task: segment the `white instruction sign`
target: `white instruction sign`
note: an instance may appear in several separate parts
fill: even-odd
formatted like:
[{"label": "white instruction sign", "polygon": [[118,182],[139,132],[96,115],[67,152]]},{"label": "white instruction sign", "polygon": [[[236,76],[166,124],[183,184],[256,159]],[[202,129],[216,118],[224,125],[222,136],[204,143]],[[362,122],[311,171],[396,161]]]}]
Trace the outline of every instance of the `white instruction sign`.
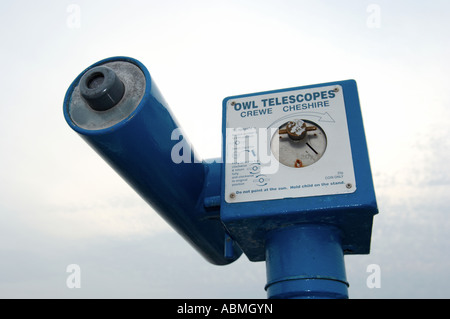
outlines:
[{"label": "white instruction sign", "polygon": [[231,97],[226,99],[225,174],[225,201],[232,203],[351,193],[356,190],[354,172],[343,92],[340,84],[306,89],[280,91],[275,93],[251,95],[243,97]]}]

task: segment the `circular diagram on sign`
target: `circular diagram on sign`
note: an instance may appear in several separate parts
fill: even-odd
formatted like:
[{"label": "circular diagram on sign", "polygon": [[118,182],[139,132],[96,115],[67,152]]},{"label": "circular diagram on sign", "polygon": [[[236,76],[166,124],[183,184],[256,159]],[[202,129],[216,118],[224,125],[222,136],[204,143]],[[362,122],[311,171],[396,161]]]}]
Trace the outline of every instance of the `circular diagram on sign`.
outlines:
[{"label": "circular diagram on sign", "polygon": [[271,139],[271,150],[276,159],[283,165],[294,168],[301,168],[309,166],[319,161],[325,152],[327,147],[327,138],[325,133],[321,127],[312,121],[301,119],[293,119],[286,122],[280,126]]}]

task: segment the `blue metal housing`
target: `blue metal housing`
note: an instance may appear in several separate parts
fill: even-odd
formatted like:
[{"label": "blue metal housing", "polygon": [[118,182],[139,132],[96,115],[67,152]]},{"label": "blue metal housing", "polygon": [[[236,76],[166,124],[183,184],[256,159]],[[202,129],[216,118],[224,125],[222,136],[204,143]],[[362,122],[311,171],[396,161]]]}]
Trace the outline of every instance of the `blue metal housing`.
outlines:
[{"label": "blue metal housing", "polygon": [[[228,100],[266,94],[335,85],[340,85],[343,89],[349,134],[357,189],[354,193],[295,198],[234,203],[225,202],[225,179],[222,177],[222,184],[221,219],[231,236],[238,244],[251,261],[266,261],[266,247],[267,234],[273,230],[303,224],[321,224],[334,225],[342,231],[342,247],[345,254],[368,254],[370,250],[370,245],[373,217],[378,212],[372,178],[362,118],[357,90],[356,81],[348,80],[279,90],[228,97],[223,102],[223,155],[226,150],[226,108]],[[225,164],[222,168],[222,176],[225,175]]]},{"label": "blue metal housing", "polygon": [[[76,78],[67,91],[64,102],[64,116],[70,127],[74,130],[130,184],[163,218],[211,263],[221,265],[227,264],[237,259],[242,251],[234,245],[234,255],[226,257],[224,243],[226,233],[219,219],[220,173],[220,164],[202,162],[191,148],[182,150],[190,153],[190,160],[176,164],[171,157],[172,148],[183,138],[188,146],[185,136],[173,140],[171,137],[174,130],[179,129],[178,124],[146,68],[139,61],[126,57],[114,57],[97,62],[85,70]],[[128,116],[116,124],[104,129],[85,129],[76,124],[71,116],[71,103],[74,91],[83,75],[94,67],[106,64],[112,61],[124,61],[138,66],[145,76],[145,92],[136,109]],[[92,113],[96,116],[107,113]]]}]

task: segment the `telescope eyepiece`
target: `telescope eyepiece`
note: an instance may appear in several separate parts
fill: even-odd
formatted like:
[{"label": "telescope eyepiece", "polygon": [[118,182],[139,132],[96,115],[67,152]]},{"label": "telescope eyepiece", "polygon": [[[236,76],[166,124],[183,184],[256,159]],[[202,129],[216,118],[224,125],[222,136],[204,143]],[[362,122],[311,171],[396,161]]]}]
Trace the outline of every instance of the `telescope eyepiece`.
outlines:
[{"label": "telescope eyepiece", "polygon": [[125,87],[122,81],[118,77],[114,70],[108,67],[102,66],[98,66],[91,69],[84,74],[81,79],[79,85],[81,95],[91,108],[96,111],[105,111],[110,109],[119,103],[123,96],[125,91]]}]

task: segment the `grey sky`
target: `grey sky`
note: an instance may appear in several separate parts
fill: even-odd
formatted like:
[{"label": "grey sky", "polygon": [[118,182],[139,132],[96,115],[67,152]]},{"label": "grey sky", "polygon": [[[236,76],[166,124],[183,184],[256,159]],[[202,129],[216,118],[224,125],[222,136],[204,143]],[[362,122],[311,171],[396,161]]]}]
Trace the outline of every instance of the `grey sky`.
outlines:
[{"label": "grey sky", "polygon": [[[371,255],[346,257],[350,298],[448,298],[450,257],[448,203],[450,181],[449,102],[448,91],[450,22],[447,17],[450,7],[449,1],[245,1],[128,1],[2,1],[0,8],[1,71],[0,148],[0,297],[89,297],[204,298],[265,298],[265,267],[263,263],[251,263],[244,256],[232,265],[221,267],[209,265],[164,222],[66,124],[61,110],[64,94],[72,81],[84,68],[103,58],[119,55],[134,57],[146,65],[192,143],[204,158],[220,157],[222,101],[226,96],[355,78],[358,85],[380,214],[375,217]],[[65,268],[70,264],[80,264],[82,288],[67,289]],[[381,269],[381,288],[368,289],[366,267],[377,263]],[[373,3],[380,12],[376,17],[370,9]]]}]

